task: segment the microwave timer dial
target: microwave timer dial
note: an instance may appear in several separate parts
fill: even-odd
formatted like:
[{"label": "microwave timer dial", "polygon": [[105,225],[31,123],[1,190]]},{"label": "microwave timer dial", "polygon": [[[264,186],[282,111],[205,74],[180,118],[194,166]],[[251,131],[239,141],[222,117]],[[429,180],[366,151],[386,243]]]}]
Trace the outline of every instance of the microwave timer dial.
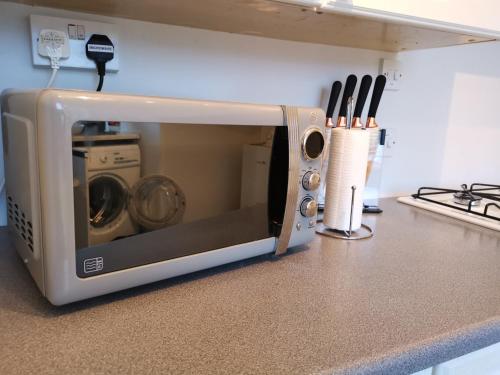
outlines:
[{"label": "microwave timer dial", "polygon": [[320,175],[317,171],[309,171],[304,174],[302,181],[302,185],[305,190],[312,191],[316,190],[320,185],[321,180]]},{"label": "microwave timer dial", "polygon": [[317,207],[318,209],[317,203],[314,199],[314,198],[310,196],[306,196],[302,201],[300,205],[300,212],[302,216],[307,217],[313,217],[317,212]]},{"label": "microwave timer dial", "polygon": [[305,160],[310,161],[317,159],[322,153],[324,148],[325,143],[323,135],[319,128],[314,127],[307,130],[304,135],[302,139],[302,152]]}]

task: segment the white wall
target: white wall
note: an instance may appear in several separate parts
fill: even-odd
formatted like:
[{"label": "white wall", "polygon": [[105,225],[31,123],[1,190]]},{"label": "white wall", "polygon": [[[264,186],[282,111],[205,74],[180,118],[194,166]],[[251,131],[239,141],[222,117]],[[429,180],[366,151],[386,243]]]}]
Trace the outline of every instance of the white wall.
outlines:
[{"label": "white wall", "polygon": [[456,74],[453,93],[450,105],[450,119],[446,135],[445,153],[442,167],[441,180],[443,184],[457,185],[461,183],[470,183],[475,182],[496,184],[500,183],[500,122],[496,111],[500,106],[500,67],[498,63],[500,56],[500,47],[497,54],[494,61],[488,60],[490,64],[495,63],[496,74],[488,75],[483,75],[484,71],[479,74],[468,69]]},{"label": "white wall", "polygon": [[470,45],[408,52],[399,55],[405,76],[399,94],[385,97],[380,122],[385,126],[398,128],[399,144],[395,147],[394,157],[385,161],[382,189],[385,193],[406,193],[414,190],[418,186],[438,186],[458,188],[459,184],[476,182],[489,183],[500,183],[500,161],[497,151],[500,145],[500,127],[495,110],[500,104],[500,42],[491,42]]},{"label": "white wall", "polygon": [[[23,88],[43,87],[50,76],[47,69],[33,67],[31,63],[28,14],[39,14],[108,21],[117,24],[120,34],[120,73],[106,75],[104,90],[139,94],[263,103],[324,107],[325,94],[334,79],[344,80],[349,73],[377,75],[380,58],[394,55],[382,52],[291,42],[156,24],[0,2],[0,62],[0,89],[11,87]],[[492,110],[499,98],[500,78],[500,43],[480,44],[400,53],[404,78],[400,92],[385,92],[377,118],[381,126],[397,129],[398,143],[391,158],[385,160],[381,192],[386,196],[410,193],[422,185],[454,184],[476,180],[498,181],[498,158],[494,151],[499,139],[496,115]],[[55,87],[93,90],[97,83],[96,73],[88,71],[60,70]],[[470,153],[471,161],[463,168],[465,152]],[[471,135],[462,136],[461,129],[467,129]],[[480,131],[486,131],[489,137],[484,137]]]}]

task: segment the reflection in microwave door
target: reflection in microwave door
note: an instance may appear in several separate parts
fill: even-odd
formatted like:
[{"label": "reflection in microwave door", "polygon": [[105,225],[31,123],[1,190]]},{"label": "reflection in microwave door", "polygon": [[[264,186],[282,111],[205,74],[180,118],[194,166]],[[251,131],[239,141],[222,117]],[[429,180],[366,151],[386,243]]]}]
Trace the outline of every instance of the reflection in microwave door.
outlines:
[{"label": "reflection in microwave door", "polygon": [[182,220],[186,206],[186,199],[184,193],[174,180],[163,175],[151,175],[141,179],[132,189],[130,196],[129,207],[129,211],[134,221],[138,223],[143,228],[150,231],[160,229],[172,225],[177,224]]}]

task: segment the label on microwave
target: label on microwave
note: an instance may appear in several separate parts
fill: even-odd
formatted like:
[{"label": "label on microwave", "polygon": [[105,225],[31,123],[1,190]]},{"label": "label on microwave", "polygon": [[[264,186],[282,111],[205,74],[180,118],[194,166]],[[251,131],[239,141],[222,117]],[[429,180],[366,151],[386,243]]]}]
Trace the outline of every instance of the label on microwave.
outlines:
[{"label": "label on microwave", "polygon": [[103,270],[103,258],[101,257],[96,257],[94,258],[89,258],[84,260],[84,273],[91,273],[101,271]]}]

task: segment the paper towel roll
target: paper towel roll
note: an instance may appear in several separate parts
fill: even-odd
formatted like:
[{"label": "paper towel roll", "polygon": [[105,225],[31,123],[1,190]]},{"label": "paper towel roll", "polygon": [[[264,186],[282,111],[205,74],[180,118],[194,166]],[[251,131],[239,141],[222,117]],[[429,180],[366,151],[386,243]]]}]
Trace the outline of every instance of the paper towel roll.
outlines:
[{"label": "paper towel roll", "polygon": [[365,183],[370,137],[369,131],[361,129],[355,128],[348,130],[344,128],[334,128],[332,132],[328,166],[326,178],[326,190],[324,216],[323,221],[324,225],[330,228],[338,230],[349,230],[352,195],[352,186],[356,187],[354,200],[352,222],[352,230],[355,231],[361,227],[361,222],[363,206],[363,194]]},{"label": "paper towel roll", "polygon": [[380,142],[380,128],[378,127],[372,127],[374,128],[369,128],[365,130],[369,132],[369,149],[368,160],[372,162],[376,154],[378,146]]}]

